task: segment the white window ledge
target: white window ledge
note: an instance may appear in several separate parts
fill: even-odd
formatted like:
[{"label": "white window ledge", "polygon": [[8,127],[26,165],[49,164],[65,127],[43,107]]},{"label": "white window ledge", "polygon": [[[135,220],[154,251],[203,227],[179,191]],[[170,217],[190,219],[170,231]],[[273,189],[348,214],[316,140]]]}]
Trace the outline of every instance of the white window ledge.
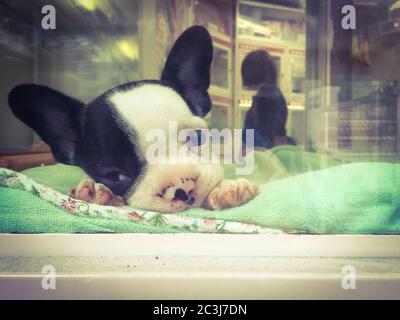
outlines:
[{"label": "white window ledge", "polygon": [[[320,236],[312,235],[259,235],[191,234],[120,234],[72,235],[62,234],[24,235],[2,234],[0,238],[0,299],[61,298],[86,299],[91,298],[152,299],[280,299],[370,298],[387,299],[400,298],[400,236],[375,236],[353,235]],[[57,273],[55,290],[42,290],[42,268],[46,265],[53,265]],[[342,267],[352,265],[356,271],[356,290],[343,290],[342,285]]]}]

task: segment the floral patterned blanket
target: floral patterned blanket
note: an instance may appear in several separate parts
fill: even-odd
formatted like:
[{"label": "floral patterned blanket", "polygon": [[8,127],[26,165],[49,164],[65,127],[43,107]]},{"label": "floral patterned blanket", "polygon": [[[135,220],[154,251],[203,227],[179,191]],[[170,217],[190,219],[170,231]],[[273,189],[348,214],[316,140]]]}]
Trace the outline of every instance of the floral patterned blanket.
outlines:
[{"label": "floral patterned blanket", "polygon": [[[257,225],[217,219],[199,218],[188,217],[176,214],[164,214],[156,212],[138,210],[127,207],[114,207],[97,205],[74,199],[53,189],[38,183],[24,175],[4,168],[0,168],[0,186],[16,189],[23,190],[47,202],[56,207],[76,216],[117,220],[142,224],[148,224],[152,226],[162,228],[167,226],[178,232],[220,233],[281,233],[282,231],[275,229],[264,228]],[[0,189],[0,194],[2,193],[2,189]],[[3,211],[2,216],[5,216]]]}]

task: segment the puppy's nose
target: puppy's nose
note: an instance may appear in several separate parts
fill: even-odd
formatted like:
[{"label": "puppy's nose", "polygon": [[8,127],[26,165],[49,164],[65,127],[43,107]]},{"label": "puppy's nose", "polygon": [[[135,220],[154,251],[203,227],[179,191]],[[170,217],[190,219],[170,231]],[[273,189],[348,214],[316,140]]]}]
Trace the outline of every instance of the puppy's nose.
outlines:
[{"label": "puppy's nose", "polygon": [[182,201],[187,201],[189,197],[188,196],[187,194],[183,189],[179,188],[175,191],[175,198]]}]

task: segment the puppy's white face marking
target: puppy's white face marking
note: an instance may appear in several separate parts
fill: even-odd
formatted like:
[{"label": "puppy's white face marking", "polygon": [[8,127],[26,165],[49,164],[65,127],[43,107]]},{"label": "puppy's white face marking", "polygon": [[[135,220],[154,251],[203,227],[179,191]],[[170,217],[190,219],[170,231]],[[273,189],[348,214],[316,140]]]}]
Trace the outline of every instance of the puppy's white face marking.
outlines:
[{"label": "puppy's white face marking", "polygon": [[[221,165],[205,164],[195,164],[187,162],[174,164],[147,163],[145,171],[127,200],[128,204],[134,207],[165,212],[172,212],[181,211],[191,207],[200,207],[208,194],[223,178],[223,171]],[[138,87],[134,87],[126,91],[116,91],[108,98],[115,110],[117,115],[121,117],[138,138],[139,147],[137,151],[145,158],[146,150],[152,142],[146,140],[147,133],[153,129],[160,129],[165,132],[167,137],[170,126],[170,121],[176,121],[178,129],[199,128],[207,128],[204,120],[193,115],[188,106],[181,96],[172,89],[158,84],[144,84]]]},{"label": "puppy's white face marking", "polygon": [[138,87],[135,87],[126,91],[117,91],[108,98],[115,108],[118,114],[121,115],[128,125],[135,130],[138,136],[142,150],[143,151],[148,147],[151,142],[146,141],[146,135],[152,129],[160,129],[167,133],[169,128],[169,121],[175,121],[182,125],[187,123],[193,116],[184,100],[179,94],[172,89],[158,84],[144,84]]}]

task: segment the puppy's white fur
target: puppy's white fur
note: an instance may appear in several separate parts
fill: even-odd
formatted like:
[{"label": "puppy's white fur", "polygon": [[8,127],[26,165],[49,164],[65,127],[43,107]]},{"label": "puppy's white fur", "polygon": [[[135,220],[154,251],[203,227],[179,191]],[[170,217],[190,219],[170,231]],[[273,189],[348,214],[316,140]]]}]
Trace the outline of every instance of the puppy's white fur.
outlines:
[{"label": "puppy's white fur", "polygon": [[175,121],[179,124],[188,123],[194,117],[182,97],[172,89],[158,84],[144,84],[138,87],[135,87],[126,91],[117,91],[110,95],[108,99],[130,127],[135,129],[135,131],[138,136],[141,147],[145,150],[148,146],[150,142],[146,141],[146,135],[152,129],[159,129],[164,131],[168,137],[169,121]]}]

